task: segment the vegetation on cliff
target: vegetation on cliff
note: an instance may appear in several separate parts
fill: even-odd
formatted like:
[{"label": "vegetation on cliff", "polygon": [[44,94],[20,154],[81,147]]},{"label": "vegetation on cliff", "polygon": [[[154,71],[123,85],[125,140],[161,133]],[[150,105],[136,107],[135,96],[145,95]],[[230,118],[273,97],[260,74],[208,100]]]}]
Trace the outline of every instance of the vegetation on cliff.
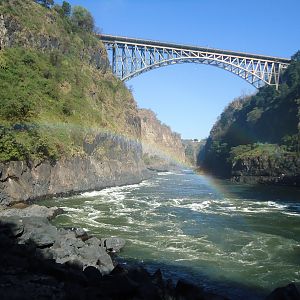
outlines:
[{"label": "vegetation on cliff", "polygon": [[62,156],[83,155],[83,140],[92,142],[95,135],[101,131],[107,131],[131,137],[136,139],[140,137],[140,128],[136,105],[131,94],[125,86],[111,74],[105,48],[101,42],[94,33],[94,22],[90,13],[82,7],[71,8],[67,1],[60,5],[53,5],[52,1],[10,0],[0,2],[0,102],[1,106],[0,115],[0,161],[21,160],[30,160],[50,158],[55,160]]},{"label": "vegetation on cliff", "polygon": [[201,164],[204,168],[218,175],[231,177],[233,169],[239,161],[244,161],[256,158],[264,159],[269,161],[269,166],[274,159],[278,162],[282,161],[289,157],[296,161],[300,154],[300,136],[299,132],[300,110],[300,50],[292,58],[291,64],[285,71],[282,76],[282,80],[278,92],[275,87],[267,86],[262,87],[254,96],[246,96],[237,98],[227,106],[213,127],[205,147],[204,159],[202,159]]}]

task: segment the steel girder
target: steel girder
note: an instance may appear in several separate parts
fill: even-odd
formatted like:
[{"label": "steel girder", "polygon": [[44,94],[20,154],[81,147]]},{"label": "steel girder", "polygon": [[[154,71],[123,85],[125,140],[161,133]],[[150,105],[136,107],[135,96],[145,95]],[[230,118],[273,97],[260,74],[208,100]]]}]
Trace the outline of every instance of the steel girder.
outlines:
[{"label": "steel girder", "polygon": [[274,86],[278,88],[280,81],[280,75],[283,69],[287,68],[290,62],[288,59],[266,56],[208,48],[172,44],[114,36],[106,35],[101,35],[100,38],[105,45],[109,55],[112,66],[112,70],[115,75],[123,81],[128,80],[136,76],[152,69],[173,64],[182,63],[198,63],[210,65],[218,67],[233,73],[247,81],[254,86],[258,88],[266,84]]}]

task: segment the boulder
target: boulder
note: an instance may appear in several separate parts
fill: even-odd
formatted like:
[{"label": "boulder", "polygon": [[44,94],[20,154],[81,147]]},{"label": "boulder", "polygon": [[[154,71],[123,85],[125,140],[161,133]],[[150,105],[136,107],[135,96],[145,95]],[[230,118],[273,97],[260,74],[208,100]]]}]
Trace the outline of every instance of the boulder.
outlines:
[{"label": "boulder", "polygon": [[157,286],[161,288],[165,287],[164,286],[164,282],[161,270],[159,268],[152,276],[152,282]]},{"label": "boulder", "polygon": [[[24,244],[31,245],[38,250],[36,250],[38,255],[47,259],[53,259],[58,263],[62,264],[75,265],[82,270],[87,267],[90,266],[96,267],[103,275],[111,272],[114,267],[111,258],[107,253],[105,248],[101,247],[101,241],[95,237],[89,239],[84,242],[82,239],[77,237],[76,231],[61,229],[57,230],[55,226],[51,225],[49,221],[46,217],[38,217],[34,216],[28,217],[28,214],[24,214],[27,216],[20,218],[18,215],[13,217],[1,217],[0,219],[10,224],[9,227],[0,227],[0,235],[2,229],[4,235],[8,235],[7,230],[9,230],[9,235],[15,236],[19,236],[18,241],[19,244]],[[80,237],[84,232],[79,232]]]},{"label": "boulder", "polygon": [[123,267],[119,264],[118,263],[112,271],[111,271],[110,275],[115,276],[119,275],[118,276],[126,275],[128,274],[128,270]]},{"label": "boulder", "polygon": [[83,272],[85,275],[88,281],[89,285],[93,285],[95,286],[99,285],[101,278],[102,280],[102,275],[99,270],[99,269],[96,268],[91,266],[89,266],[85,268]]},{"label": "boulder", "polygon": [[182,280],[178,280],[175,290],[175,299],[194,300],[229,300],[228,298],[205,291],[204,290],[203,288],[190,283]]},{"label": "boulder", "polygon": [[25,244],[33,244],[37,247],[49,247],[54,244],[58,237],[58,232],[55,226],[51,225],[47,219],[43,217],[23,217],[22,220],[24,227],[24,232],[19,239],[19,242]]},{"label": "boulder", "polygon": [[128,272],[128,276],[134,281],[141,284],[153,282],[152,281],[151,277],[148,271],[144,268],[140,266],[137,267],[132,269],[131,268]]},{"label": "boulder", "polygon": [[196,286],[190,283],[186,282],[182,280],[179,280],[177,283],[175,290],[176,299],[195,300],[203,300],[203,289]]},{"label": "boulder", "polygon": [[116,237],[110,237],[112,238],[107,238],[101,239],[101,244],[107,251],[112,252],[118,252],[125,246],[125,242],[126,243],[124,239]]},{"label": "boulder", "polygon": [[24,226],[22,221],[19,217],[13,216],[8,217],[4,216],[6,217],[0,217],[0,235],[14,236],[15,237],[19,236],[23,233],[24,229]]},{"label": "boulder", "polygon": [[100,271],[102,275],[107,274],[108,274],[112,271],[114,267],[110,256],[106,253],[105,249],[97,245],[93,245],[85,244],[82,248],[78,249],[78,255],[85,266],[93,266],[97,267]]},{"label": "boulder", "polygon": [[271,294],[266,297],[266,300],[300,300],[300,293],[295,284],[293,283],[291,283],[284,287],[280,287],[275,289]]},{"label": "boulder", "polygon": [[55,243],[54,248],[57,247],[65,249],[72,248],[80,248],[84,246],[85,244],[82,240],[77,238],[74,232],[70,231],[59,231],[58,239],[57,239]]},{"label": "boulder", "polygon": [[84,241],[88,239],[89,238],[88,234],[84,229],[80,228],[75,228],[74,232],[75,232],[76,237],[82,239]]},{"label": "boulder", "polygon": [[50,220],[59,214],[63,212],[63,210],[59,208],[55,207],[48,208],[44,206],[35,205],[31,205],[24,208],[11,208],[5,209],[0,211],[0,217],[9,217],[13,216],[21,218],[28,217],[44,217]]},{"label": "boulder", "polygon": [[99,238],[93,237],[85,241],[85,244],[96,247],[101,246],[101,240],[97,239]]}]

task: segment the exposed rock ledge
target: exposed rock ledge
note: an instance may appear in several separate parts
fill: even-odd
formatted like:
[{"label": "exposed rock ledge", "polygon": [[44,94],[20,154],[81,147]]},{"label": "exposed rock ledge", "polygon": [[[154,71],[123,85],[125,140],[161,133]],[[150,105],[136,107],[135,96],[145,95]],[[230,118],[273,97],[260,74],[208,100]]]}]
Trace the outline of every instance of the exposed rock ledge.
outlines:
[{"label": "exposed rock ledge", "polygon": [[285,156],[272,159],[267,156],[247,157],[242,159],[238,159],[232,166],[232,181],[237,182],[253,184],[259,183],[260,184],[286,185],[289,186],[300,186],[300,157],[286,155]]},{"label": "exposed rock ledge", "polygon": [[28,217],[41,217],[46,218],[49,220],[53,219],[53,218],[64,211],[60,208],[54,207],[48,208],[44,206],[34,205],[30,205],[32,206],[25,206],[21,208],[14,207],[14,208],[7,209],[3,208],[2,211],[0,208],[0,217],[17,217],[21,218]]},{"label": "exposed rock ledge", "polygon": [[25,201],[55,195],[73,193],[84,191],[101,189],[107,187],[130,184],[139,183],[148,176],[141,162],[122,162],[115,160],[100,161],[91,156],[86,158],[76,157],[71,159],[58,161],[54,165],[47,161],[37,165],[27,165],[25,162],[19,161],[0,164],[0,204],[7,205],[16,202]]}]

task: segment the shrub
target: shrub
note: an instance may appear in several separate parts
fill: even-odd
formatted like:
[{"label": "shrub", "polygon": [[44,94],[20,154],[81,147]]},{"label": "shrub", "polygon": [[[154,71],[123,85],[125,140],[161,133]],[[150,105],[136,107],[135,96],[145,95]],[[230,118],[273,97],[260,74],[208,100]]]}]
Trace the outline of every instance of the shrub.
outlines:
[{"label": "shrub", "polygon": [[254,124],[260,119],[263,113],[263,109],[261,108],[255,107],[254,109],[250,111],[247,115],[247,122]]},{"label": "shrub", "polygon": [[33,116],[36,114],[35,109],[35,105],[28,99],[22,95],[18,95],[15,99],[5,103],[4,104],[1,111],[1,114],[4,118],[9,119],[12,121],[18,121],[23,122],[27,121]]},{"label": "shrub", "polygon": [[83,7],[79,6],[74,6],[72,14],[71,19],[74,25],[80,29],[85,31],[92,32],[94,29],[94,20],[91,14],[88,10]]},{"label": "shrub", "polygon": [[17,142],[15,138],[9,129],[1,126],[0,131],[0,161],[12,161],[23,160],[27,157],[27,153],[25,149],[21,144]]},{"label": "shrub", "polygon": [[283,137],[282,141],[284,146],[288,151],[295,152],[299,152],[300,146],[300,135],[298,134],[294,134],[296,135],[287,135]]},{"label": "shrub", "polygon": [[254,148],[254,145],[250,144],[246,145],[241,145],[234,147],[231,148],[230,153],[229,161],[234,162],[238,160],[241,156],[250,151]]}]

